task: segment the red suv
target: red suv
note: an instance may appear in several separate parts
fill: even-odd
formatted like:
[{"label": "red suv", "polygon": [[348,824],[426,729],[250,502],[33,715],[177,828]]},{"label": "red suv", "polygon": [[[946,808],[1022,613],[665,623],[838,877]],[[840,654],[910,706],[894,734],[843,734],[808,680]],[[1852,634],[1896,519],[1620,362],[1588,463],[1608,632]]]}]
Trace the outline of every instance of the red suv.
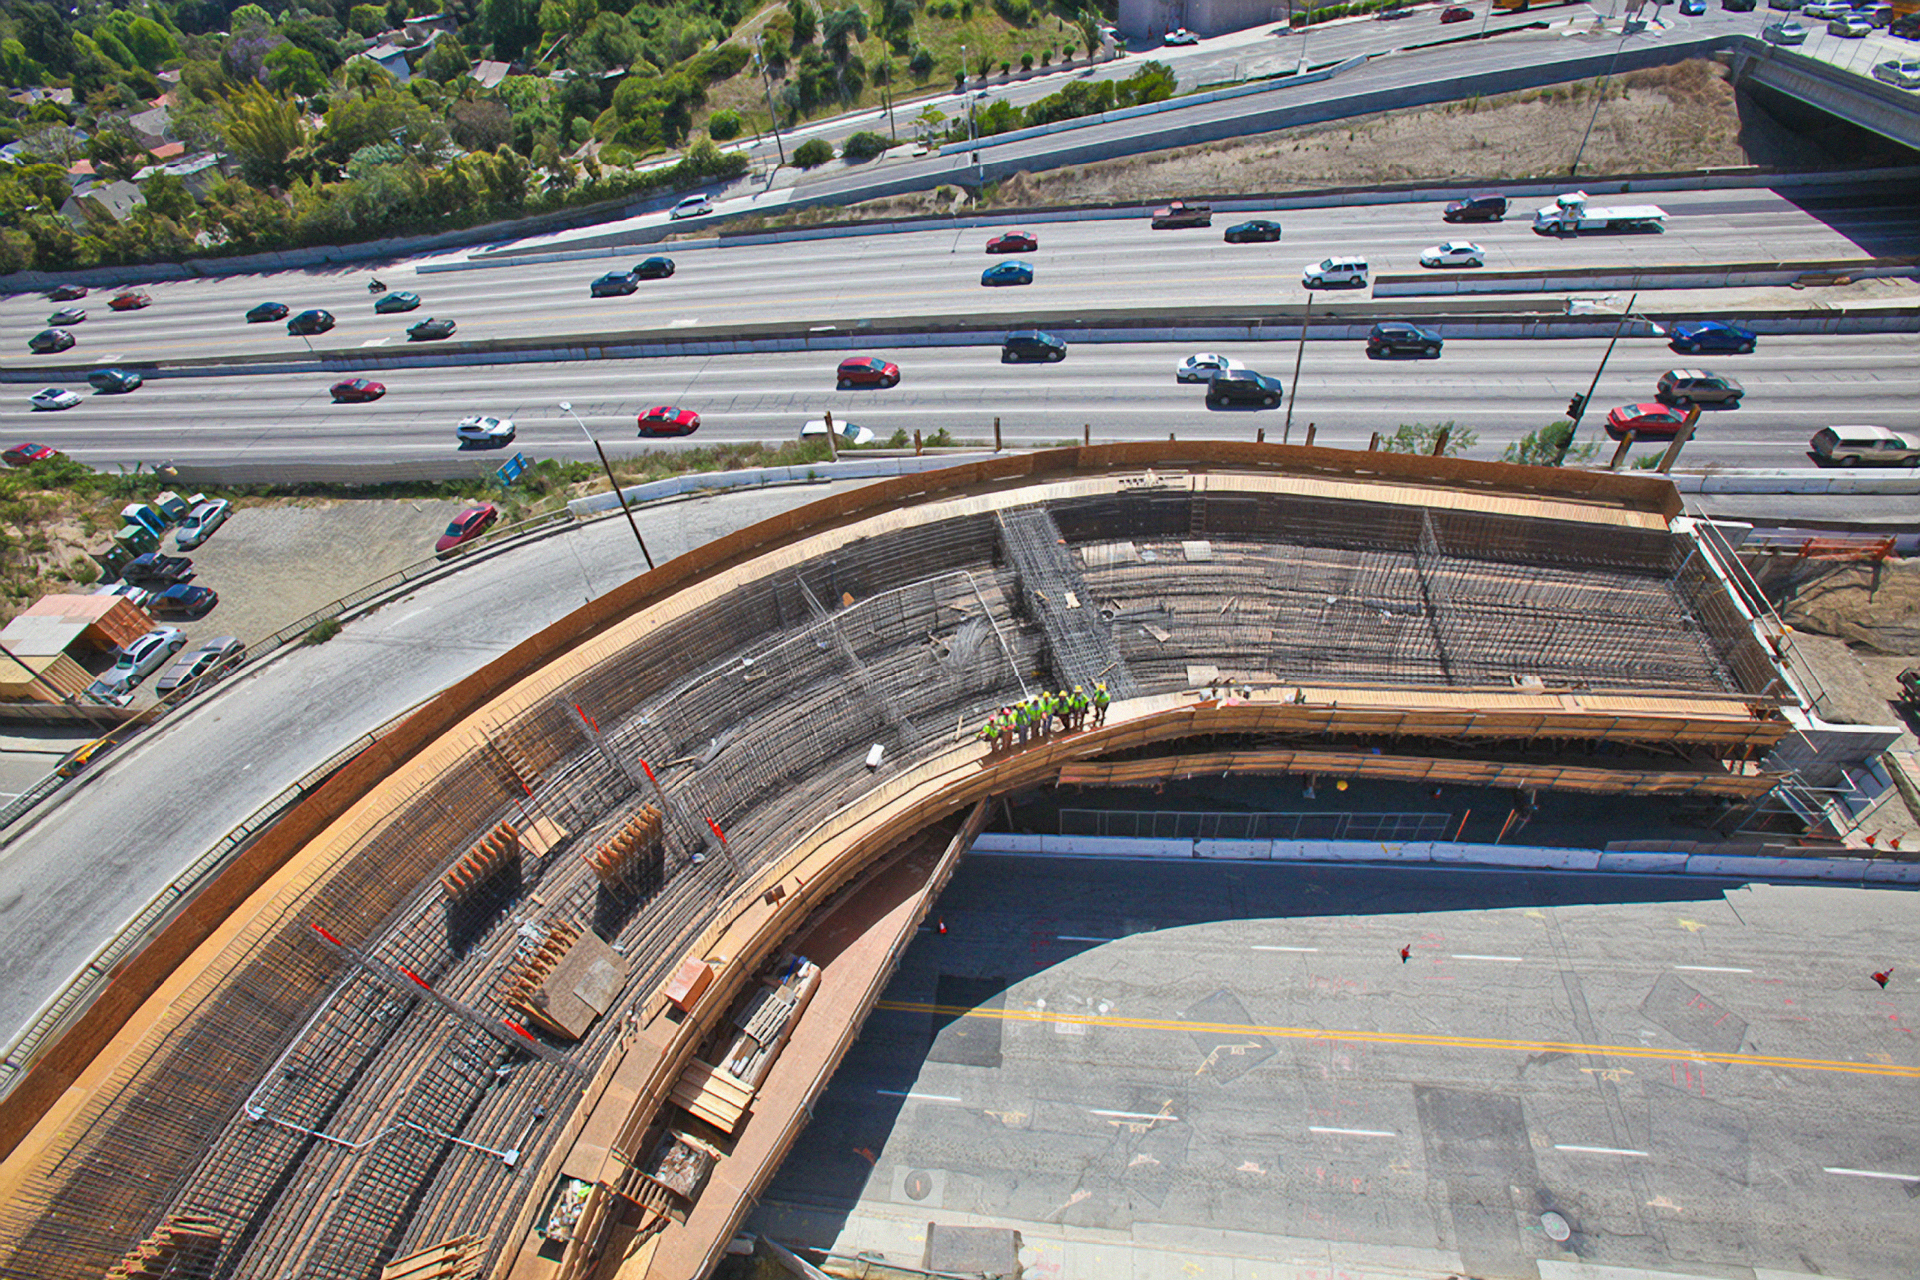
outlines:
[{"label": "red suv", "polygon": [[874,357],[861,356],[848,358],[839,364],[837,374],[839,389],[858,386],[891,387],[900,381],[900,370],[896,364]]}]

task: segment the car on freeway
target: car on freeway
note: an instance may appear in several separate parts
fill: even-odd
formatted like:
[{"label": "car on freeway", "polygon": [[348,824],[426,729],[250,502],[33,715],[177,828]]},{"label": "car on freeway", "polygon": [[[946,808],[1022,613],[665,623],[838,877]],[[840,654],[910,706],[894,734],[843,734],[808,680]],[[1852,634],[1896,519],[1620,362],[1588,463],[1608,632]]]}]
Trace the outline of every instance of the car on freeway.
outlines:
[{"label": "car on freeway", "polygon": [[1445,242],[1430,247],[1422,252],[1419,259],[1422,266],[1429,268],[1460,267],[1479,267],[1484,265],[1485,254],[1481,246],[1472,242]]},{"label": "car on freeway", "polygon": [[63,410],[79,404],[81,400],[79,394],[67,388],[47,387],[31,396],[30,402],[34,410]]},{"label": "car on freeway", "polygon": [[1685,353],[1752,353],[1757,345],[1757,335],[1752,331],[1731,323],[1719,321],[1683,322],[1671,326],[1669,346],[1675,351]]},{"label": "car on freeway", "polygon": [[382,397],[386,391],[384,384],[367,378],[353,378],[336,383],[329,389],[335,403],[364,403],[373,401]]},{"label": "car on freeway", "polygon": [[299,313],[287,322],[287,333],[292,336],[304,336],[321,334],[330,330],[336,325],[335,317],[329,312],[319,309],[313,309]]},{"label": "car on freeway", "polygon": [[64,329],[52,328],[43,330],[29,339],[28,344],[30,351],[36,354],[48,354],[66,350],[76,345],[76,340],[70,332]]},{"label": "car on freeway", "polygon": [[373,305],[377,314],[389,314],[407,312],[418,308],[421,304],[419,294],[407,291],[385,293]]},{"label": "car on freeway", "polygon": [[150,589],[134,584],[121,582],[97,587],[92,594],[117,596],[126,599],[142,609],[152,599],[153,593]]},{"label": "car on freeway", "polygon": [[1840,38],[1856,39],[1865,37],[1872,34],[1874,28],[1870,18],[1860,14],[1849,13],[1845,16],[1835,18],[1829,21],[1827,29],[1828,33]]},{"label": "car on freeway", "polygon": [[1054,334],[1036,330],[1023,330],[1008,333],[1002,343],[1002,362],[1029,360],[1055,362],[1063,360],[1067,350],[1066,342]]},{"label": "car on freeway", "polygon": [[1369,267],[1365,259],[1347,256],[1328,258],[1317,264],[1309,264],[1302,269],[1302,285],[1307,288],[1348,286],[1364,288],[1367,284]]},{"label": "car on freeway", "polygon": [[1245,368],[1219,374],[1209,382],[1206,397],[1207,404],[1211,407],[1239,403],[1249,403],[1264,407],[1275,407],[1284,396],[1284,385],[1277,379]]},{"label": "car on freeway", "polygon": [[669,212],[670,219],[674,220],[711,214],[714,210],[711,200],[705,193],[684,198],[673,206]]},{"label": "car on freeway", "polygon": [[1381,322],[1372,326],[1366,341],[1366,351],[1369,357],[1407,353],[1436,358],[1442,353],[1444,339],[1436,331],[1406,322]]},{"label": "car on freeway", "polygon": [[1026,231],[1015,230],[1004,232],[989,239],[986,243],[985,252],[989,254],[998,254],[1018,252],[1036,252],[1038,247],[1037,237]]},{"label": "car on freeway", "polygon": [[116,368],[103,368],[88,373],[88,384],[98,392],[109,394],[124,394],[139,388],[144,384],[144,377],[137,372]]},{"label": "car on freeway", "polygon": [[231,502],[225,499],[216,499],[197,503],[182,521],[176,533],[175,543],[178,550],[190,550],[201,545],[230,517],[232,509]]},{"label": "car on freeway", "polygon": [[1873,78],[1906,90],[1920,88],[1920,58],[1900,60],[1890,60],[1876,64],[1873,69]]},{"label": "car on freeway", "polygon": [[1498,221],[1502,219],[1509,205],[1507,196],[1496,193],[1477,193],[1448,203],[1443,211],[1443,220],[1449,222]]},{"label": "car on freeway", "polygon": [[1197,45],[1200,38],[1183,27],[1168,33],[1163,39],[1164,45],[1177,46],[1184,46]]},{"label": "car on freeway", "polygon": [[871,356],[857,356],[844,359],[837,368],[837,387],[842,390],[851,387],[870,387],[889,388],[898,384],[901,375],[899,368],[895,363]]},{"label": "car on freeway", "polygon": [[[871,429],[848,422],[834,422],[833,432],[841,444],[859,446],[871,444],[877,438]],[[826,419],[811,419],[801,427],[800,436],[802,440],[825,440],[829,433]]]},{"label": "car on freeway", "polygon": [[285,318],[289,313],[290,309],[286,304],[278,302],[264,302],[249,309],[245,314],[245,318],[248,323],[272,322]]},{"label": "car on freeway", "polygon": [[185,584],[175,584],[157,592],[146,607],[151,614],[162,617],[177,617],[190,620],[201,618],[218,604],[218,594],[210,588]]},{"label": "car on freeway", "polygon": [[593,281],[590,286],[590,295],[595,298],[613,296],[620,296],[634,293],[638,286],[638,277],[630,272],[609,272]]},{"label": "car on freeway", "polygon": [[32,442],[23,442],[0,453],[0,458],[10,467],[26,467],[38,462],[54,460],[62,456],[59,451],[47,446]]},{"label": "car on freeway", "polygon": [[1804,44],[1809,34],[1809,29],[1797,22],[1783,20],[1767,24],[1762,31],[1762,37],[1766,42],[1783,46]]},{"label": "car on freeway", "polygon": [[1021,261],[1009,261],[994,265],[982,272],[981,281],[982,286],[997,286],[1026,285],[1032,282],[1034,274],[1031,264]]},{"label": "car on freeway", "polygon": [[1809,447],[1820,460],[1848,467],[1862,464],[1920,466],[1920,435],[1895,431],[1876,425],[1848,425],[1823,428],[1812,437]]},{"label": "car on freeway", "polygon": [[1402,7],[1383,9],[1375,15],[1376,20],[1383,21],[1392,21],[1412,17],[1414,13],[1413,9]]},{"label": "car on freeway", "polygon": [[151,296],[142,290],[133,289],[123,291],[115,295],[109,302],[110,309],[118,311],[143,309],[151,304]]},{"label": "car on freeway", "polygon": [[47,325],[57,327],[82,323],[86,320],[87,313],[84,308],[68,307],[59,310],[51,314],[46,321]]},{"label": "car on freeway", "polygon": [[179,628],[164,627],[152,630],[121,648],[114,665],[89,686],[86,692],[97,699],[122,705],[131,698],[133,690],[150,674],[186,644],[186,636]]},{"label": "car on freeway", "polygon": [[482,448],[502,447],[512,442],[516,436],[515,422],[510,418],[476,414],[465,418],[456,426],[456,439],[463,446]]},{"label": "car on freeway", "polygon": [[155,687],[157,692],[164,695],[184,687],[211,685],[241,663],[246,648],[236,636],[221,636],[208,639],[193,650],[184,653],[162,674]]},{"label": "car on freeway", "polygon": [[1209,382],[1224,373],[1243,371],[1246,367],[1239,362],[1216,353],[1202,352],[1187,357],[1176,366],[1176,381],[1180,383]]},{"label": "car on freeway", "polygon": [[1209,203],[1174,200],[1167,206],[1156,208],[1150,216],[1150,226],[1154,229],[1175,229],[1211,226],[1212,209]]},{"label": "car on freeway", "polygon": [[1440,24],[1449,24],[1471,20],[1474,15],[1473,9],[1456,5],[1448,7],[1441,12],[1440,19]]},{"label": "car on freeway", "polygon": [[1278,242],[1282,236],[1281,223],[1266,219],[1254,219],[1228,227],[1224,233],[1224,242],[1231,243]]},{"label": "car on freeway", "polygon": [[1656,398],[1663,402],[1684,406],[1691,403],[1715,403],[1736,407],[1745,393],[1742,384],[1732,377],[1698,369],[1677,369],[1664,372],[1657,381]]},{"label": "car on freeway", "polygon": [[453,335],[457,328],[456,322],[449,318],[428,318],[410,326],[407,331],[409,341],[420,341],[445,339]]},{"label": "car on freeway", "polygon": [[1675,406],[1658,403],[1644,403],[1618,406],[1608,412],[1605,429],[1611,438],[1619,440],[1632,430],[1639,438],[1672,438],[1687,421],[1688,411]]},{"label": "car on freeway", "polygon": [[1688,16],[1700,16],[1705,14],[1705,5],[1704,0],[1680,0],[1678,10],[1681,15]]},{"label": "car on freeway", "polygon": [[496,505],[490,502],[476,505],[461,512],[450,522],[445,531],[436,542],[435,549],[437,555],[445,556],[460,546],[480,536],[498,520],[499,512]]},{"label": "car on freeway", "polygon": [[192,561],[189,557],[174,555],[170,556],[157,552],[145,552],[128,562],[120,571],[121,580],[138,585],[158,587],[189,582],[196,576]]},{"label": "car on freeway", "polygon": [[671,258],[663,256],[652,256],[641,261],[634,268],[632,274],[641,279],[664,278],[672,276],[675,272],[675,264]]},{"label": "car on freeway", "polygon": [[73,301],[87,296],[89,291],[86,286],[75,284],[63,284],[54,288],[47,293],[48,300],[58,302]]},{"label": "car on freeway", "polygon": [[668,405],[659,405],[648,408],[637,416],[638,436],[649,438],[680,437],[693,434],[700,426],[700,418],[697,412]]}]

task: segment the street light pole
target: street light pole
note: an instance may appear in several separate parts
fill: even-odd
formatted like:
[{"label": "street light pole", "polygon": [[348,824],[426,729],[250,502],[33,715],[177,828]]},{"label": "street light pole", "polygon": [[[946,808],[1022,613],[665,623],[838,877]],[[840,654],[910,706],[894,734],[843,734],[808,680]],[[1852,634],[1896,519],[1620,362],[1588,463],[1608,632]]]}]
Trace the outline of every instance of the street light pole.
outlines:
[{"label": "street light pole", "polygon": [[771,92],[770,74],[764,56],[762,36],[755,36],[756,57],[762,76],[770,113],[770,123],[782,167],[787,163],[778,126],[777,114]]},{"label": "street light pole", "polygon": [[[1586,407],[1590,404],[1607,362],[1632,314],[1637,297],[1636,293],[1631,296],[1593,378],[1586,394],[1578,399],[1577,408],[1569,414],[1570,426],[1566,439],[1556,454],[1552,466],[1561,466],[1570,449]],[[1656,334],[1665,332],[1655,325],[1654,330]]]},{"label": "street light pole", "polygon": [[1596,122],[1599,111],[1604,102],[1605,90],[1617,66],[1617,62],[1630,32],[1630,22],[1623,22],[1623,30],[1606,73],[1596,93],[1596,103],[1572,163],[1569,169],[1569,179],[1575,176],[1586,146]]},{"label": "street light pole", "polygon": [[595,449],[606,473],[614,494],[626,518],[649,569],[654,569],[654,564],[638,528],[635,518],[613,473],[603,448],[574,410],[570,402],[560,402],[559,407],[573,417]]}]

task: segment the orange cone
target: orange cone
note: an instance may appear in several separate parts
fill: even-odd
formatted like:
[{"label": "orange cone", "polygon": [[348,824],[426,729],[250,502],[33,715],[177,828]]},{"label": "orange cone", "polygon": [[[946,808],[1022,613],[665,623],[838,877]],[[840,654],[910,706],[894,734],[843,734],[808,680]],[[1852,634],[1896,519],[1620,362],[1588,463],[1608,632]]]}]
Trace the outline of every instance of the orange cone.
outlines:
[{"label": "orange cone", "polygon": [[946,935],[948,930],[942,917],[937,923],[937,933],[941,935]]}]

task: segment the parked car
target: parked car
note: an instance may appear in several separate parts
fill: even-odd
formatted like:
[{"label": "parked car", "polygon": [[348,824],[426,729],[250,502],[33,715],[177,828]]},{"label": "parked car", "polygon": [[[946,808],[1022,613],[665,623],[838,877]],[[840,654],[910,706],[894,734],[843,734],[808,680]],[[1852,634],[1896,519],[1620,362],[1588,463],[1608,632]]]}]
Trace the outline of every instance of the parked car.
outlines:
[{"label": "parked car", "polygon": [[1920,88],[1920,58],[1899,60],[1891,60],[1875,64],[1873,74],[1876,79],[1903,89]]},{"label": "parked car", "polygon": [[1640,438],[1672,438],[1685,423],[1688,411],[1658,402],[1617,406],[1608,412],[1606,426],[1607,434],[1617,440],[1623,438],[1630,429]]},{"label": "parked car", "polygon": [[498,508],[492,503],[483,503],[463,511],[453,519],[435,544],[436,554],[445,556],[461,545],[478,537],[497,521],[499,514]]},{"label": "parked car", "polygon": [[287,332],[293,336],[308,336],[324,333],[335,327],[335,317],[328,311],[317,309],[312,309],[300,313],[287,322]]},{"label": "parked car", "polygon": [[1480,193],[1449,202],[1443,212],[1443,220],[1450,222],[1497,221],[1502,219],[1509,203],[1507,196],[1496,193]]},{"label": "parked car", "polygon": [[[841,445],[869,445],[875,440],[875,433],[866,427],[835,420],[833,432]],[[828,436],[827,422],[823,419],[812,419],[803,424],[799,435],[802,440],[816,439],[823,440]]]},{"label": "parked car", "polygon": [[407,331],[409,341],[420,341],[444,339],[450,337],[457,329],[456,321],[446,318],[428,318],[409,327]]},{"label": "parked car", "polygon": [[1757,345],[1757,335],[1750,330],[1727,322],[1715,321],[1683,322],[1671,327],[1669,346],[1676,351],[1686,353],[1751,353]]},{"label": "parked car", "polygon": [[1835,0],[1814,0],[1803,4],[1801,10],[1803,16],[1822,21],[1851,14],[1852,10],[1851,5]]},{"label": "parked car", "polygon": [[48,326],[57,327],[82,323],[86,320],[87,313],[85,309],[76,307],[67,307],[56,311],[49,316],[46,322]]},{"label": "parked car", "polygon": [[504,447],[516,438],[516,428],[513,419],[487,415],[472,415],[462,420],[456,427],[456,438],[461,445],[482,448]]},{"label": "parked car", "polygon": [[1247,369],[1222,372],[1209,382],[1206,398],[1209,407],[1238,403],[1250,403],[1265,407],[1277,406],[1284,396],[1284,386],[1279,380]]},{"label": "parked car", "polygon": [[1224,233],[1224,242],[1232,243],[1277,242],[1282,238],[1282,226],[1277,222],[1265,219],[1254,219],[1228,227]]},{"label": "parked car", "polygon": [[137,372],[116,368],[103,368],[88,373],[88,384],[98,392],[110,394],[125,394],[144,385],[144,377]]},{"label": "parked car", "polygon": [[1705,14],[1705,5],[1704,0],[1680,0],[1678,10],[1681,15],[1688,16],[1699,16]]},{"label": "parked car", "polygon": [[1443,10],[1440,17],[1441,24],[1449,24],[1471,20],[1474,15],[1473,9],[1455,5]]},{"label": "parked car", "polygon": [[986,242],[985,253],[996,254],[1018,252],[1036,252],[1038,247],[1037,237],[1026,231],[1008,231],[995,236]]},{"label": "parked car", "polygon": [[201,687],[213,684],[241,663],[246,648],[236,636],[221,636],[208,639],[196,648],[183,654],[162,674],[155,687],[158,693],[167,694],[184,687]]},{"label": "parked car", "polygon": [[245,317],[248,323],[258,323],[276,321],[285,318],[289,313],[290,308],[285,304],[277,302],[265,302],[248,309]]},{"label": "parked car", "polygon": [[848,358],[840,362],[837,371],[837,386],[841,389],[852,387],[872,387],[889,388],[898,384],[901,374],[897,364],[876,357],[858,356]]},{"label": "parked car", "polygon": [[1197,45],[1199,41],[1198,37],[1183,27],[1167,33],[1163,39],[1163,44],[1171,46],[1184,46]]},{"label": "parked car", "polygon": [[1406,322],[1380,322],[1371,328],[1366,341],[1366,353],[1371,357],[1387,354],[1408,353],[1437,358],[1442,352],[1444,340],[1438,332]]},{"label": "parked car", "polygon": [[51,289],[47,295],[48,300],[58,302],[73,301],[87,296],[89,291],[86,286],[75,284],[64,284]]},{"label": "parked car", "polygon": [[70,332],[64,329],[46,329],[34,335],[28,342],[29,350],[36,354],[48,354],[66,350],[76,345],[76,340]]},{"label": "parked car", "polygon": [[387,392],[383,383],[365,378],[353,378],[336,383],[330,389],[333,400],[337,403],[364,403],[379,399]]},{"label": "parked car", "polygon": [[1726,11],[1735,12],[1753,12],[1757,6],[1757,0],[1721,0],[1721,8]]},{"label": "parked car", "polygon": [[1798,22],[1783,20],[1767,24],[1762,31],[1762,39],[1770,43],[1783,46],[1804,44],[1809,34],[1809,29]]},{"label": "parked car", "polygon": [[1018,360],[1036,360],[1057,362],[1064,359],[1067,349],[1067,343],[1055,335],[1037,330],[1011,331],[1002,342],[1002,362]]},{"label": "parked car", "polygon": [[421,304],[421,299],[417,293],[406,291],[386,293],[375,302],[374,309],[377,314],[389,314],[407,312],[418,308]]},{"label": "parked car", "polygon": [[67,388],[47,387],[31,396],[30,402],[35,410],[63,410],[79,404],[81,400],[79,394]]},{"label": "parked car", "polygon": [[669,213],[672,220],[711,214],[714,210],[711,200],[706,194],[699,194],[684,198],[672,207]]},{"label": "parked car", "polygon": [[592,281],[590,288],[590,295],[596,298],[631,294],[637,290],[639,278],[630,272],[610,272]]},{"label": "parked car", "polygon": [[59,451],[48,446],[31,442],[23,442],[0,453],[0,458],[10,467],[27,467],[37,462],[50,461],[63,456]]},{"label": "parked car", "polygon": [[95,682],[95,686],[107,685],[114,695],[130,695],[133,689],[172,655],[185,646],[185,633],[174,627],[163,627],[152,630],[120,649],[114,666]]},{"label": "parked car", "polygon": [[1835,18],[1829,21],[1827,29],[1828,33],[1840,38],[1856,39],[1865,37],[1873,33],[1874,28],[1870,19],[1863,15],[1850,13],[1845,16]]},{"label": "parked car", "polygon": [[1420,265],[1429,268],[1458,267],[1479,267],[1484,265],[1484,250],[1478,244],[1471,242],[1446,242],[1429,247],[1420,254]]},{"label": "parked car", "polygon": [[144,586],[160,587],[189,582],[196,576],[190,557],[172,556],[150,551],[138,555],[121,569],[120,576],[126,582]]},{"label": "parked car", "polygon": [[1034,277],[1033,267],[1029,264],[1021,261],[1009,261],[994,265],[982,273],[981,282],[983,286],[1027,285],[1031,283]]},{"label": "parked car", "polygon": [[1800,10],[1805,0],[1768,0],[1768,7],[1773,10],[1790,12]]},{"label": "parked car", "polygon": [[1897,432],[1881,426],[1862,425],[1824,427],[1811,438],[1810,448],[1821,459],[1841,466],[1870,465],[1901,465],[1920,468],[1920,434]]},{"label": "parked car", "polygon": [[1308,264],[1302,271],[1302,286],[1309,288],[1342,286],[1365,287],[1368,282],[1368,264],[1365,259],[1354,257],[1331,257],[1316,264]]},{"label": "parked car", "polygon": [[109,302],[109,308],[119,311],[142,309],[150,305],[152,300],[144,290],[126,290],[115,295]]},{"label": "parked car", "polygon": [[1667,370],[1657,381],[1656,397],[1663,402],[1684,406],[1690,403],[1716,403],[1737,406],[1745,391],[1735,378],[1700,369]]},{"label": "parked car", "polygon": [[672,259],[664,256],[652,256],[643,260],[634,267],[633,274],[639,279],[662,278],[673,276],[675,270],[675,265]]},{"label": "parked car", "polygon": [[189,550],[200,546],[229,518],[232,509],[230,501],[222,498],[197,503],[182,521],[176,533],[175,540],[176,547],[181,550]]},{"label": "parked car", "polygon": [[218,597],[215,591],[207,587],[176,583],[157,592],[147,606],[148,610],[156,616],[195,619],[202,617],[218,604]]},{"label": "parked car", "polygon": [[649,408],[638,415],[638,434],[642,437],[654,438],[687,436],[697,431],[700,425],[700,418],[697,412],[668,405],[657,405]]},{"label": "parked car", "polygon": [[1181,383],[1210,382],[1221,374],[1245,370],[1244,365],[1227,357],[1212,352],[1201,352],[1187,357],[1176,366],[1176,381]]},{"label": "parked car", "polygon": [[122,582],[96,587],[92,594],[116,596],[127,600],[135,605],[144,609],[154,594],[150,589],[141,586]]}]

